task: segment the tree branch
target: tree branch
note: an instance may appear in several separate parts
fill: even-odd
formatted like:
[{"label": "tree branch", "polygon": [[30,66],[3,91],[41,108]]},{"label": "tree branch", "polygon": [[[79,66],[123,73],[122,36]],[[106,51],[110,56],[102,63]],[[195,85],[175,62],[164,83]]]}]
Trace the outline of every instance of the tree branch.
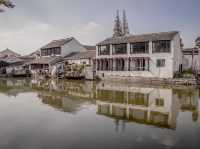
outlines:
[{"label": "tree branch", "polygon": [[[0,6],[4,5],[2,6],[9,8],[14,8],[16,6],[9,0],[0,0]],[[1,7],[0,10],[0,12],[3,12],[4,11]]]}]

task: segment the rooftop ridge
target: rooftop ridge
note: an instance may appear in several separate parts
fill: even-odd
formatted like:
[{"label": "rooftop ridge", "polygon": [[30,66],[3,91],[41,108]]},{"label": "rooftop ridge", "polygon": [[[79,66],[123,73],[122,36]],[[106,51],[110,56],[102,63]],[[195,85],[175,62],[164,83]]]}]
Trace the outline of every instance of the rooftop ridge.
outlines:
[{"label": "rooftop ridge", "polygon": [[134,35],[135,34],[130,34],[125,36],[113,37],[114,36],[107,38],[101,42],[100,42],[96,45],[104,44],[115,43],[134,42],[141,42],[149,40],[159,39],[164,40],[168,40],[172,39],[175,35],[175,34],[179,34],[181,32],[177,31],[170,31],[166,32],[160,32],[140,34]]}]

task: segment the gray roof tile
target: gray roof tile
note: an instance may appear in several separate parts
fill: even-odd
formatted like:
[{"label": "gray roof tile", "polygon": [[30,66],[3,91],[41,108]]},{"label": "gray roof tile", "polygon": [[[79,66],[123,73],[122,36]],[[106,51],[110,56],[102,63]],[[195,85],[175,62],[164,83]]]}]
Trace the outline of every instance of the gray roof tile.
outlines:
[{"label": "gray roof tile", "polygon": [[130,35],[119,37],[114,37],[108,38],[105,40],[97,44],[98,45],[115,44],[123,43],[140,42],[148,41],[161,40],[172,40],[175,35],[179,33],[178,31],[170,31],[172,32],[167,32],[153,33],[137,35]]},{"label": "gray roof tile", "polygon": [[62,39],[58,40],[54,40],[49,43],[40,49],[44,49],[53,48],[60,47],[71,41],[71,40],[75,38],[72,37],[70,38]]},{"label": "gray roof tile", "polygon": [[91,50],[89,51],[83,52],[79,52],[72,54],[74,55],[68,56],[64,59],[66,60],[72,60],[83,59],[87,59],[94,58],[96,55],[96,51],[95,50]]}]

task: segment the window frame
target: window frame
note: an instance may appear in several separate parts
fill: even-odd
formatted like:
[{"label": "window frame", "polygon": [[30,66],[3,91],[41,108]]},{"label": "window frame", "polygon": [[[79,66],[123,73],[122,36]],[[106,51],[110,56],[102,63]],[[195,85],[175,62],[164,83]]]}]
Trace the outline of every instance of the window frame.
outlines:
[{"label": "window frame", "polygon": [[[149,54],[149,41],[143,41],[145,42],[140,42],[130,43],[130,54]],[[141,47],[143,46],[139,44],[145,44],[143,45],[145,49],[142,49]],[[140,49],[139,47],[140,46]],[[137,49],[134,49],[135,48]]]},{"label": "window frame", "polygon": [[[128,46],[127,46],[127,43],[112,44],[112,55],[124,55],[124,54],[128,54]],[[116,46],[122,46],[123,45],[125,46],[125,50],[123,48],[124,52],[119,53],[119,52],[116,52]],[[117,49],[120,50],[120,49]],[[118,47],[119,48],[119,47]],[[122,48],[122,47],[121,48]],[[124,47],[123,47],[124,48]]]},{"label": "window frame", "polygon": [[[110,45],[109,44],[107,45],[99,45],[98,48],[98,54],[99,56],[104,55],[110,55]],[[101,48],[105,47],[105,49],[103,49]]]},{"label": "window frame", "polygon": [[164,99],[165,98],[156,98],[155,101],[155,105],[158,107],[164,107],[165,104]]},{"label": "window frame", "polygon": [[[171,40],[154,40],[156,41],[152,41],[152,53],[171,53]],[[165,48],[162,47],[165,42]],[[160,45],[155,45],[158,44]]]},{"label": "window frame", "polygon": [[[157,59],[156,62],[156,67],[161,68],[166,66],[166,60],[164,59]],[[159,62],[159,63],[158,64],[158,62]]]}]

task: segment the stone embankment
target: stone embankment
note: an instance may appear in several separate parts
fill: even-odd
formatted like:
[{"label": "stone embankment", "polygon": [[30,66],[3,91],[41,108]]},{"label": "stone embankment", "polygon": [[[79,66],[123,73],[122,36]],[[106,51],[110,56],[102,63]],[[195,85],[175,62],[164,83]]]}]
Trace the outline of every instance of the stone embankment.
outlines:
[{"label": "stone embankment", "polygon": [[174,86],[172,85],[178,86],[182,85],[187,86],[196,86],[197,84],[197,83],[196,79],[190,78],[177,78],[169,79],[171,78],[167,79],[153,78],[148,78],[136,77],[138,78],[134,77],[135,78],[131,77],[116,77],[114,78],[110,78],[106,80],[113,81],[118,81],[126,83],[145,84],[143,85],[167,85]]}]

